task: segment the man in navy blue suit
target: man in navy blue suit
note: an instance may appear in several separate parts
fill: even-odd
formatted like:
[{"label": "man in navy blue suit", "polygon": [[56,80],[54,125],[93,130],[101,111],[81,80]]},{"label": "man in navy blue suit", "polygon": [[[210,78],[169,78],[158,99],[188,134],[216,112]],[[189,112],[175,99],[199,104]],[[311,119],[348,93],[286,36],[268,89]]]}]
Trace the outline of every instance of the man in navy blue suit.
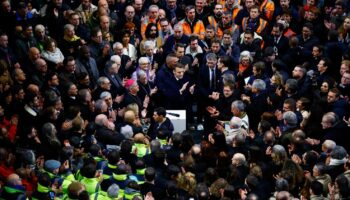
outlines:
[{"label": "man in navy blue suit", "polygon": [[[198,114],[198,119],[200,122],[203,117],[204,116],[206,120],[210,120],[210,118],[209,114],[205,112],[207,106],[213,106],[214,104],[214,100],[219,98],[219,86],[220,72],[217,67],[217,56],[213,53],[208,53],[205,58],[206,62],[205,61],[206,65],[202,66],[201,67],[199,71],[198,81],[197,82],[198,87],[196,87],[196,94],[198,94]],[[204,128],[207,130],[213,128],[210,125],[212,123],[207,123],[205,124],[210,126]]]}]

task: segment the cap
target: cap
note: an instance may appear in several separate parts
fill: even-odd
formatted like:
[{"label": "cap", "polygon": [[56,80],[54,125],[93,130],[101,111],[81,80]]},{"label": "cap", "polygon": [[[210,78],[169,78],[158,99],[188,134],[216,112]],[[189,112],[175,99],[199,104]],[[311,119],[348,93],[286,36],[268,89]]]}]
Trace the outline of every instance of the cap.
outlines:
[{"label": "cap", "polygon": [[53,172],[53,170],[58,169],[61,165],[61,163],[59,161],[55,160],[47,160],[44,165],[45,169],[50,172]]},{"label": "cap", "polygon": [[119,190],[119,186],[116,184],[112,184],[107,190],[108,197],[113,198],[119,197],[118,196]]}]

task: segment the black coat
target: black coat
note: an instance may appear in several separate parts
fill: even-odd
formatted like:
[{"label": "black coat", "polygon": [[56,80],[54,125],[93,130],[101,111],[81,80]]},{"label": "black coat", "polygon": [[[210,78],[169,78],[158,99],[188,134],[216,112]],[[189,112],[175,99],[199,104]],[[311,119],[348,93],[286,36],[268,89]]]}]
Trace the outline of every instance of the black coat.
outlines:
[{"label": "black coat", "polygon": [[123,135],[114,131],[111,130],[106,127],[102,126],[101,126],[97,128],[96,133],[96,138],[97,140],[105,145],[120,145],[123,140],[125,139]]}]

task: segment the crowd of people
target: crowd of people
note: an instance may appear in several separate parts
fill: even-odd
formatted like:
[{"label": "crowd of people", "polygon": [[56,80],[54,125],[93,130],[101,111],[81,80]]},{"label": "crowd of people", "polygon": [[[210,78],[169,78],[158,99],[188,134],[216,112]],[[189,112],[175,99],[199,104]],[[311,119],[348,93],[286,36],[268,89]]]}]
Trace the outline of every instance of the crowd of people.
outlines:
[{"label": "crowd of people", "polygon": [[[350,199],[350,159],[348,155],[350,148],[350,111],[349,107],[350,83],[350,2],[346,0],[74,0],[67,1],[57,0],[1,0],[0,27],[0,199],[11,200],[33,199],[44,200],[62,199],[66,200],[143,199],[152,200],[189,199],[206,200],[309,199]],[[179,132],[167,115],[167,110],[186,110],[186,130]]]}]

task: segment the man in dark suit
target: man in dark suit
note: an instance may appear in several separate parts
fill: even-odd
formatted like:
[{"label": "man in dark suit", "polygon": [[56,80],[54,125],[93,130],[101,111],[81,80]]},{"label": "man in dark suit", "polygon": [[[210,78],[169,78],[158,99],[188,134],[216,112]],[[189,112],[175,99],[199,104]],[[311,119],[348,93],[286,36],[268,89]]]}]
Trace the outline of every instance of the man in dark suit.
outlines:
[{"label": "man in dark suit", "polygon": [[271,35],[267,35],[267,36],[265,39],[265,46],[268,47],[273,47],[274,50],[276,55],[277,56],[281,58],[289,48],[289,42],[288,38],[283,35],[283,25],[278,23],[275,23],[273,27],[271,33]]},{"label": "man in dark suit", "polygon": [[135,61],[132,61],[130,57],[128,55],[124,55],[122,51],[123,51],[123,45],[119,42],[117,42],[113,44],[113,50],[115,55],[114,54],[111,58],[111,60],[116,56],[119,56],[121,60],[121,67],[119,71],[120,77],[124,78],[127,77],[131,77],[131,75],[135,70],[136,66],[135,65]]},{"label": "man in dark suit", "polygon": [[114,124],[108,120],[107,116],[103,114],[96,115],[95,122],[97,126],[96,133],[96,137],[97,141],[103,144],[108,145],[120,145],[123,140],[125,139],[123,135],[114,131]]},{"label": "man in dark suit", "polygon": [[108,61],[105,68],[104,73],[106,77],[107,77],[111,84],[111,88],[110,90],[112,93],[112,97],[114,98],[119,95],[119,96],[125,93],[125,89],[123,86],[123,81],[119,74],[120,64],[121,66],[121,60],[119,56],[115,56],[115,57],[114,61]]},{"label": "man in dark suit", "polygon": [[164,107],[165,107],[166,95],[168,88],[167,89],[168,81],[169,80],[174,79],[173,70],[174,69],[176,64],[178,63],[179,59],[176,55],[177,54],[171,53],[173,54],[169,54],[166,58],[166,63],[161,67],[156,75],[155,84],[158,89],[159,101],[157,105]]},{"label": "man in dark suit", "polygon": [[85,45],[81,47],[80,55],[76,60],[76,74],[78,74],[84,72],[89,74],[90,80],[90,86],[93,88],[95,88],[99,77],[99,73],[95,59],[90,56],[90,51],[88,46]]},{"label": "man in dark suit", "polygon": [[217,67],[217,56],[213,53],[208,53],[206,56],[206,65],[201,67],[199,73],[196,90],[196,92],[198,95],[198,109],[197,113],[198,115],[198,119],[200,122],[203,116],[204,116],[206,120],[206,125],[205,129],[210,129],[210,125],[214,125],[209,122],[210,118],[209,114],[205,112],[205,108],[208,106],[213,106],[214,104],[214,100],[218,98],[219,98],[218,85],[219,87],[220,72]]}]

